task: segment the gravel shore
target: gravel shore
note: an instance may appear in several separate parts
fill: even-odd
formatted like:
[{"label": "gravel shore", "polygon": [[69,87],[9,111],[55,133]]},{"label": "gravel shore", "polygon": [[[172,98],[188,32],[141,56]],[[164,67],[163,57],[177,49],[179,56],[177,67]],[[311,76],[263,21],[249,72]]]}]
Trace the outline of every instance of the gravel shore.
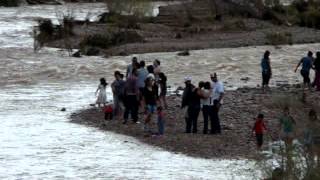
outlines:
[{"label": "gravel shore", "polygon": [[[104,114],[96,108],[91,108],[78,111],[71,115],[71,122],[95,127],[105,131],[109,131],[134,137],[144,143],[162,148],[167,151],[184,154],[195,157],[208,158],[226,158],[230,159],[241,158],[255,158],[257,154],[255,143],[255,138],[251,136],[251,129],[254,123],[253,118],[260,112],[264,113],[267,126],[274,141],[278,135],[278,118],[281,113],[281,108],[275,104],[279,101],[278,97],[283,96],[301,98],[302,94],[301,88],[285,87],[272,89],[269,93],[264,93],[259,89],[239,89],[235,91],[227,91],[224,99],[224,103],[221,109],[220,116],[223,131],[221,135],[202,135],[203,121],[202,115],[199,116],[198,123],[198,134],[184,134],[185,126],[184,111],[180,109],[181,97],[177,96],[169,96],[168,99],[169,108],[165,111],[166,115],[165,134],[163,137],[154,137],[144,133],[142,120],[143,116],[140,115],[141,124],[130,123],[123,125],[121,121],[117,120],[107,121],[105,126],[100,126],[100,122],[104,119]],[[297,119],[301,119],[301,113],[307,113],[314,102],[319,102],[319,92],[307,92],[306,100],[299,112],[292,111],[292,115]],[[264,149],[267,145],[272,140],[269,136],[265,136]],[[156,131],[156,116],[152,122],[154,131]]]}]

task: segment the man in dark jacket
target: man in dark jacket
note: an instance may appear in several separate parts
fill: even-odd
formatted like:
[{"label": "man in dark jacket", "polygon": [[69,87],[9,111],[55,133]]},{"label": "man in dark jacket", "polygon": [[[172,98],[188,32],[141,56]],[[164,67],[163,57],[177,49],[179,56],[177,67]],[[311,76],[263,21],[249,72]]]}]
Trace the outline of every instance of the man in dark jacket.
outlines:
[{"label": "man in dark jacket", "polygon": [[[191,102],[192,92],[195,87],[191,82],[192,78],[188,76],[189,77],[185,77],[184,82],[185,80],[185,88],[183,92],[182,99],[181,109],[184,109],[185,107],[189,107]],[[189,117],[188,115],[188,111],[186,111],[185,116],[185,120],[187,126],[188,119]],[[186,134],[187,132],[188,134],[188,130],[186,126]]]}]

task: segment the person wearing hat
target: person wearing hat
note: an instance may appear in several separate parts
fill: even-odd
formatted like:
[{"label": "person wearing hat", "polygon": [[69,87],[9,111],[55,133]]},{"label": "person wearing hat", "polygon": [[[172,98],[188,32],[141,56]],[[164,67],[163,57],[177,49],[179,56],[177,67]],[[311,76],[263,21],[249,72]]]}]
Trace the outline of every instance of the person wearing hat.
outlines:
[{"label": "person wearing hat", "polygon": [[150,131],[148,126],[150,121],[152,120],[152,117],[155,112],[156,112],[159,99],[158,91],[158,87],[155,83],[155,79],[153,75],[151,74],[150,73],[147,77],[145,84],[145,86],[143,92],[143,100],[145,105],[146,111],[145,121],[144,130],[146,131]]},{"label": "person wearing hat", "polygon": [[195,86],[191,83],[192,79],[190,76],[188,76],[184,78],[185,88],[183,92],[182,99],[181,109],[185,109],[183,108],[187,107],[187,110],[185,114],[186,130],[185,132],[187,133],[191,133],[191,127],[189,125],[191,121],[189,110],[190,110],[191,101],[192,93],[195,88]]},{"label": "person wearing hat", "polygon": [[211,104],[213,105],[212,108],[212,116],[209,118],[212,118],[211,123],[212,121],[212,127],[210,133],[213,134],[219,134],[221,133],[221,129],[219,116],[219,112],[224,94],[224,87],[222,82],[218,80],[217,74],[215,73],[210,75],[212,82],[213,82],[212,87],[212,98]]}]

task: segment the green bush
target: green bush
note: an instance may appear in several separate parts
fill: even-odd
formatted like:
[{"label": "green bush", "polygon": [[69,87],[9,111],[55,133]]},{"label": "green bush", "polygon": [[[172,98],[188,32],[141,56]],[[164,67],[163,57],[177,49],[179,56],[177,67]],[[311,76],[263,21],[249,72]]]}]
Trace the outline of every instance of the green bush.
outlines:
[{"label": "green bush", "polygon": [[0,0],[0,6],[9,7],[15,7],[19,6],[20,0]]}]

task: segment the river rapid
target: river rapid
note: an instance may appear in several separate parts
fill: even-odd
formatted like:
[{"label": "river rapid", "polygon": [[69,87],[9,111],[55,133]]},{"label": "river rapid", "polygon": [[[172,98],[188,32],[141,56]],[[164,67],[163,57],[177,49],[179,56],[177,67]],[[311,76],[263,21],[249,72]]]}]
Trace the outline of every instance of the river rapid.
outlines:
[{"label": "river rapid", "polygon": [[[253,162],[242,160],[220,160],[191,158],[184,155],[167,152],[141,143],[133,138],[82,126],[70,123],[68,118],[71,113],[77,110],[88,107],[95,99],[94,93],[98,84],[98,78],[105,77],[110,83],[114,71],[118,69],[124,71],[132,56],[124,57],[111,57],[107,59],[100,57],[88,57],[76,58],[68,57],[66,52],[56,49],[45,48],[36,54],[32,50],[33,40],[31,36],[32,28],[36,23],[35,18],[50,18],[58,22],[57,11],[61,11],[66,13],[72,9],[73,15],[80,20],[89,16],[93,21],[106,8],[101,4],[77,4],[62,6],[27,6],[16,8],[0,8],[0,156],[0,179],[250,179],[254,179]],[[140,59],[150,63],[157,58],[161,60],[162,70],[169,76],[169,85],[178,86],[182,85],[184,75],[191,75],[195,82],[202,80],[208,80],[209,74],[216,71],[229,89],[244,86],[253,87],[260,83],[260,69],[259,64],[261,56],[266,49],[271,51],[273,74],[272,85],[284,83],[296,83],[301,80],[299,75],[293,72],[294,67],[306,50],[319,50],[319,44],[305,45],[284,46],[279,49],[270,46],[262,47],[249,47],[229,49],[218,49],[191,51],[191,56],[185,57],[176,56],[176,53],[155,53],[135,55]],[[246,77],[250,80],[245,82],[239,79]],[[64,107],[68,110],[65,113],[59,110]],[[112,97],[108,89],[108,100]]]}]

